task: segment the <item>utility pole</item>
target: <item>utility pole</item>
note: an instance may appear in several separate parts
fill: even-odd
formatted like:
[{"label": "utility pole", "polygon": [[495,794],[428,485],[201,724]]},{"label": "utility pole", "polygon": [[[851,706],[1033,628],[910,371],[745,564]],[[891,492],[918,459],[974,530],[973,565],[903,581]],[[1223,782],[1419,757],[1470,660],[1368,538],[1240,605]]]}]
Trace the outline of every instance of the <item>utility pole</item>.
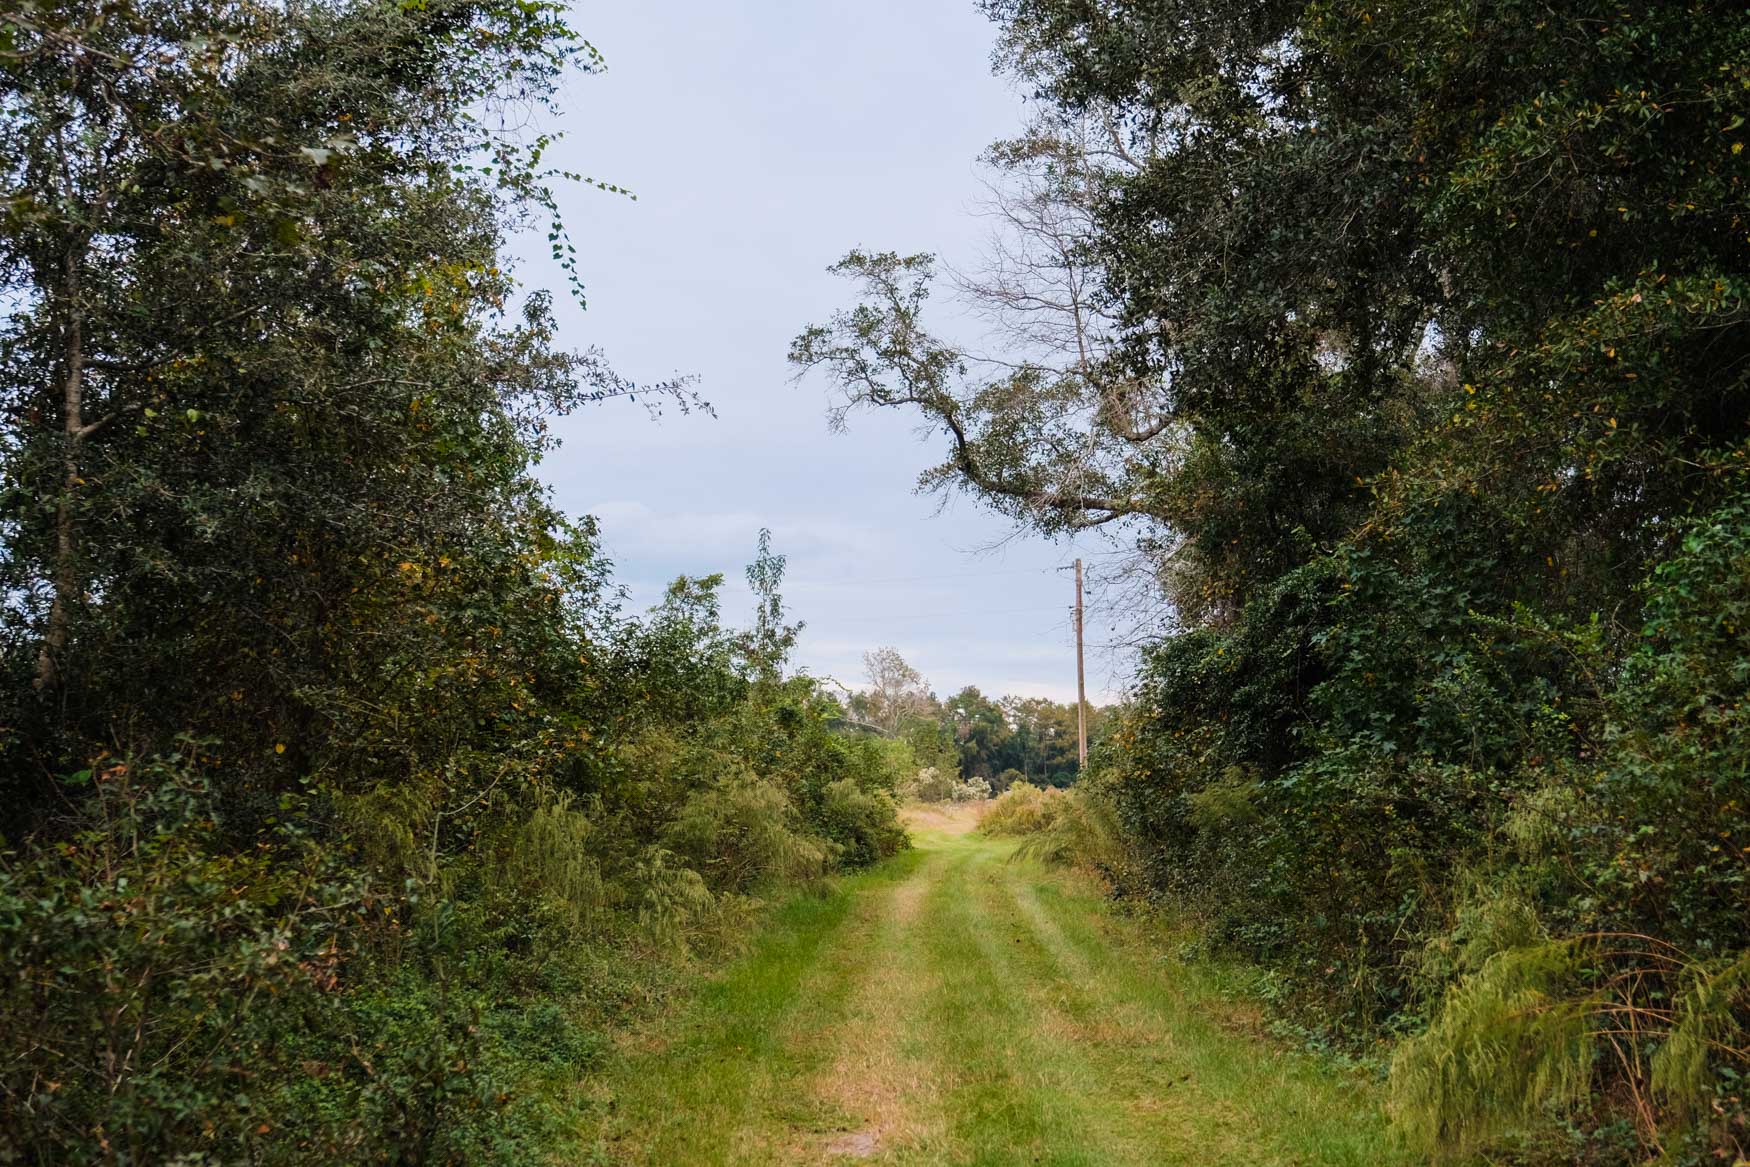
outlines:
[{"label": "utility pole", "polygon": [[1085,769],[1087,756],[1085,677],[1083,642],[1083,572],[1082,561],[1079,557],[1075,562],[1075,577],[1076,599],[1074,611],[1075,619],[1077,679],[1078,687],[1078,703],[1077,714],[1079,766]]}]

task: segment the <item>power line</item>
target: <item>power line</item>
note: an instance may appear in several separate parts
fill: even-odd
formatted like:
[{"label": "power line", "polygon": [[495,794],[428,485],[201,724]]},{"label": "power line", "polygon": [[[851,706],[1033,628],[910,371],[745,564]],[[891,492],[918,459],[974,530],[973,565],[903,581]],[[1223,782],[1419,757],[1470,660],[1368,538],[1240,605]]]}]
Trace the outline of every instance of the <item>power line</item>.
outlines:
[{"label": "power line", "polygon": [[823,619],[811,620],[810,624],[888,622],[894,620],[942,619],[966,615],[1008,615],[1046,611],[1058,611],[1066,606],[1059,604],[1008,609],[995,609],[979,608],[933,613],[903,613],[854,617],[828,621]]},{"label": "power line", "polygon": [[999,571],[882,578],[867,578],[812,579],[799,575],[794,580],[795,586],[861,586],[913,582],[928,582],[959,579],[975,579],[1022,575],[1041,575],[1062,570],[1061,568],[1035,568],[1031,569],[1011,569]]}]

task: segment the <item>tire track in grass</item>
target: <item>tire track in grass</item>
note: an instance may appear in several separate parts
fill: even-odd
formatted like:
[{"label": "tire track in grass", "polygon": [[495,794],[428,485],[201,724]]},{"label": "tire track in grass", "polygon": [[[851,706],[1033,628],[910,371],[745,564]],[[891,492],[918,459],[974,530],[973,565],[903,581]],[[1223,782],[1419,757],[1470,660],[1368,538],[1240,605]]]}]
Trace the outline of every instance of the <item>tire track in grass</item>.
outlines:
[{"label": "tire track in grass", "polygon": [[957,1152],[951,1162],[983,1165],[1038,1164],[1048,1167],[1108,1167],[1134,1160],[1116,1155],[1091,1088],[1092,1069],[1037,1033],[1031,1009],[1016,985],[1014,960],[1008,949],[1020,928],[1013,915],[1002,910],[1002,896],[991,894],[1002,873],[989,843],[968,841],[954,878],[944,879],[934,896],[941,924],[931,937],[933,961],[943,970],[943,992],[936,1002],[937,1057],[943,1064]]},{"label": "tire track in grass", "polygon": [[853,992],[835,1040],[830,1062],[814,1078],[810,1090],[843,1117],[836,1137],[803,1146],[792,1161],[816,1163],[838,1157],[900,1161],[915,1156],[940,1156],[947,1126],[936,1104],[939,1092],[935,1063],[928,1057],[921,1035],[925,1032],[925,1005],[938,981],[925,960],[919,936],[925,897],[940,877],[946,858],[941,851],[930,851],[918,870],[886,899],[881,928],[869,939],[870,949],[880,957],[870,962]]},{"label": "tire track in grass", "polygon": [[1027,864],[1009,863],[1010,843],[950,832],[970,819],[923,829],[917,851],[774,910],[751,953],[699,992],[691,1008],[668,1020],[669,1044],[628,1049],[601,1082],[604,1104],[593,1163],[681,1167],[867,1163],[901,1167],[1240,1167],[1367,1167],[1409,1161],[1390,1152],[1374,1091],[1255,1035],[1222,1027],[1222,1016],[1236,1012],[1205,967],[1172,962],[1140,923],[1116,917],[1103,897],[1074,879]]},{"label": "tire track in grass", "polygon": [[794,1081],[810,1072],[821,1057],[824,1040],[842,1013],[850,987],[873,954],[870,944],[855,942],[880,914],[883,893],[915,870],[922,856],[913,853],[844,883],[823,896],[799,895],[774,911],[752,953],[704,986],[678,1023],[681,1033],[656,1054],[629,1057],[605,1076],[619,1085],[602,1103],[593,1146],[594,1161],[602,1164],[698,1165],[769,1164],[773,1161],[773,1133],[808,1125],[816,1116],[793,1111]]},{"label": "tire track in grass", "polygon": [[1146,1064],[1127,1043],[1096,1046],[1111,1080],[1151,1081],[1177,1104],[1166,1111],[1196,1130],[1190,1139],[1200,1150],[1187,1162],[1251,1164],[1329,1164],[1333,1167],[1365,1167],[1410,1161],[1390,1145],[1381,1111],[1355,1077],[1325,1067],[1294,1051],[1224,1027],[1220,1018],[1236,1009],[1207,983],[1207,975],[1162,955],[1111,913],[1109,902],[1060,875],[1046,873],[1021,865],[1012,886],[1020,909],[1037,930],[1045,947],[1083,990],[1079,1004],[1084,1014],[1144,1016],[1150,1029],[1170,1035],[1172,1056],[1157,1067]]},{"label": "tire track in grass", "polygon": [[1273,1163],[1238,1110],[1219,1097],[1211,1097],[1189,1070],[1189,1060],[1173,1028],[1162,1015],[1114,984],[1106,972],[1115,962],[1116,954],[1100,945],[1084,951],[1069,944],[1055,922],[1040,909],[1027,865],[1010,864],[1004,882],[1012,911],[1027,926],[1029,943],[1018,948],[1028,964],[1020,981],[1039,1016],[1039,1028],[1076,1050],[1090,1066],[1092,1079],[1102,1084],[1112,1143],[1123,1147],[1126,1162],[1157,1164]]},{"label": "tire track in grass", "polygon": [[1077,987],[1016,896],[1017,866],[1006,861],[1011,852],[1007,846],[986,844],[984,868],[987,876],[975,884],[980,915],[991,923],[982,941],[1000,971],[1002,989],[1017,1020],[1016,1030],[1026,1035],[1027,1055],[1070,1118],[1074,1144],[1063,1148],[1064,1161],[1122,1165],[1153,1165],[1177,1161],[1163,1156],[1161,1141],[1121,1104],[1136,1088],[1135,1075],[1115,1076],[1097,1055],[1091,1039],[1116,1040],[1125,1033],[1123,1018],[1105,1017]]}]

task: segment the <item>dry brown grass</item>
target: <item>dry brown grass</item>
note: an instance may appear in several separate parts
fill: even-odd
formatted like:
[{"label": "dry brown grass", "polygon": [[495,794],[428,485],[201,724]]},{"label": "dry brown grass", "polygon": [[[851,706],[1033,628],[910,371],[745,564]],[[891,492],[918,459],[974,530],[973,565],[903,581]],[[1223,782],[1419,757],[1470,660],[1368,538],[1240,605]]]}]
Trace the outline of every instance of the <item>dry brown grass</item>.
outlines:
[{"label": "dry brown grass", "polygon": [[984,800],[975,802],[951,803],[931,803],[911,802],[902,807],[900,814],[901,819],[909,829],[935,832],[949,836],[965,835],[976,829],[990,801]]}]

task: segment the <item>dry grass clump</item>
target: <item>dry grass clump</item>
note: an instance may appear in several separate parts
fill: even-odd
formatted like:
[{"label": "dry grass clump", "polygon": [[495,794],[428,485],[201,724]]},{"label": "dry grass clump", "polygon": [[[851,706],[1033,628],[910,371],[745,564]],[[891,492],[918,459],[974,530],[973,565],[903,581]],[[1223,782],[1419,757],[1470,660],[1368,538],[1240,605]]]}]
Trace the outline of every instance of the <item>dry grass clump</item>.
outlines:
[{"label": "dry grass clump", "polygon": [[1026,782],[1017,782],[985,807],[980,819],[981,833],[999,836],[1022,836],[1035,834],[1054,826],[1066,811],[1070,798],[1064,790],[1051,787],[1042,788]]},{"label": "dry grass clump", "polygon": [[1018,837],[1023,840],[1014,855],[1060,866],[1085,868],[1117,887],[1129,886],[1134,878],[1134,858],[1117,821],[1113,805],[1096,789],[1086,784],[1075,789],[1041,788],[1019,781],[988,805],[979,821],[981,834]]}]

